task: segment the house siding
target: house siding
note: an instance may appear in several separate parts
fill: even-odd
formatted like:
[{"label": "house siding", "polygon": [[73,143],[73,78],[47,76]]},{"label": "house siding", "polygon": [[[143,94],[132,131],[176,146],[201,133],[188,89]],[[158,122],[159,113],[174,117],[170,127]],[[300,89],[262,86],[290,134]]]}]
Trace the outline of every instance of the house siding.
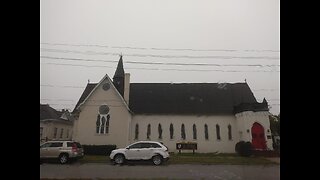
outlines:
[{"label": "house siding", "polygon": [[[56,121],[42,122],[40,120],[40,127],[44,128],[43,129],[42,138],[40,136],[40,142],[42,142],[46,140],[68,140],[72,139],[72,135],[73,125],[71,124],[67,124],[63,122]],[[57,128],[57,134],[56,138],[54,138],[54,128]],[[63,129],[63,134],[62,138],[60,138],[61,129]],[[67,139],[67,133],[69,130],[69,136]]]}]

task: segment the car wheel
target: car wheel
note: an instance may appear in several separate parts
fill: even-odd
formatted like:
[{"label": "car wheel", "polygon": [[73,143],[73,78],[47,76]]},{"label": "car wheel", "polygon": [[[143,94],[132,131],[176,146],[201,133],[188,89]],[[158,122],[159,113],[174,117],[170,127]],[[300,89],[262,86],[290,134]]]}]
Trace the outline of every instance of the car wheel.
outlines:
[{"label": "car wheel", "polygon": [[125,159],[123,155],[119,154],[115,156],[114,161],[116,164],[123,164]]},{"label": "car wheel", "polygon": [[154,165],[160,165],[162,162],[162,156],[158,155],[152,157],[152,161]]},{"label": "car wheel", "polygon": [[68,158],[69,159],[67,154],[61,154],[59,157],[59,162],[62,164],[64,164],[68,162]]}]

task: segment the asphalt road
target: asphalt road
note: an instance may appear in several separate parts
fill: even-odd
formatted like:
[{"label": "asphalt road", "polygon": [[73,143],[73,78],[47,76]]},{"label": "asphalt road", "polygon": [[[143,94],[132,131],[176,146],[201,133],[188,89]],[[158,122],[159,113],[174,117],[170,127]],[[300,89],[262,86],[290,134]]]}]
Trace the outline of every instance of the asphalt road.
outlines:
[{"label": "asphalt road", "polygon": [[225,180],[229,179],[242,180],[276,180],[280,179],[280,166],[278,165],[259,166],[255,165],[193,165],[189,164],[179,165],[167,165],[157,166],[141,164],[135,165],[125,165],[121,166],[99,163],[91,163],[83,164],[77,163],[65,165],[55,164],[49,164],[45,163],[45,164],[40,165],[40,178],[93,178],[91,179],[100,178],[115,178],[119,179],[125,178],[144,179],[157,178],[180,179],[214,179]]}]

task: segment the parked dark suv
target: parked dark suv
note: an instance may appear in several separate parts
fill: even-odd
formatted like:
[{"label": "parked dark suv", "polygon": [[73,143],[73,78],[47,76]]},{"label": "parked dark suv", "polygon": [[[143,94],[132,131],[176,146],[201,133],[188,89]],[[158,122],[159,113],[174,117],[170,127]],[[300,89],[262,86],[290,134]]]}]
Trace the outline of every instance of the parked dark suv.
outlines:
[{"label": "parked dark suv", "polygon": [[45,159],[58,159],[61,164],[65,164],[66,163],[71,159],[75,159],[82,158],[84,155],[84,151],[80,143],[79,142],[71,141],[49,141],[40,145],[40,162]]}]

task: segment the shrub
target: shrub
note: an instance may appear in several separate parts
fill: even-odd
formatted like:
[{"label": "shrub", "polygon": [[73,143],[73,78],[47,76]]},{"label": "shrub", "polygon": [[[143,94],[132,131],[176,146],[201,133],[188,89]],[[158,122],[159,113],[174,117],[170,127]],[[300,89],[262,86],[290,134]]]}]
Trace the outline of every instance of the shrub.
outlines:
[{"label": "shrub", "polygon": [[243,150],[242,148],[243,152],[242,151],[243,155],[243,156],[248,157],[252,155],[253,153],[253,151],[251,150],[253,150],[251,142],[246,142],[244,145]]},{"label": "shrub", "polygon": [[83,146],[85,155],[110,155],[111,151],[115,149],[116,149],[116,145],[81,145]]},{"label": "shrub", "polygon": [[236,152],[241,156],[247,157],[251,156],[253,152],[252,150],[252,146],[251,142],[248,141],[248,142],[241,141],[237,143],[235,147]]},{"label": "shrub", "polygon": [[240,154],[241,148],[245,142],[243,141],[238,142],[235,146],[235,151],[239,154]]}]

